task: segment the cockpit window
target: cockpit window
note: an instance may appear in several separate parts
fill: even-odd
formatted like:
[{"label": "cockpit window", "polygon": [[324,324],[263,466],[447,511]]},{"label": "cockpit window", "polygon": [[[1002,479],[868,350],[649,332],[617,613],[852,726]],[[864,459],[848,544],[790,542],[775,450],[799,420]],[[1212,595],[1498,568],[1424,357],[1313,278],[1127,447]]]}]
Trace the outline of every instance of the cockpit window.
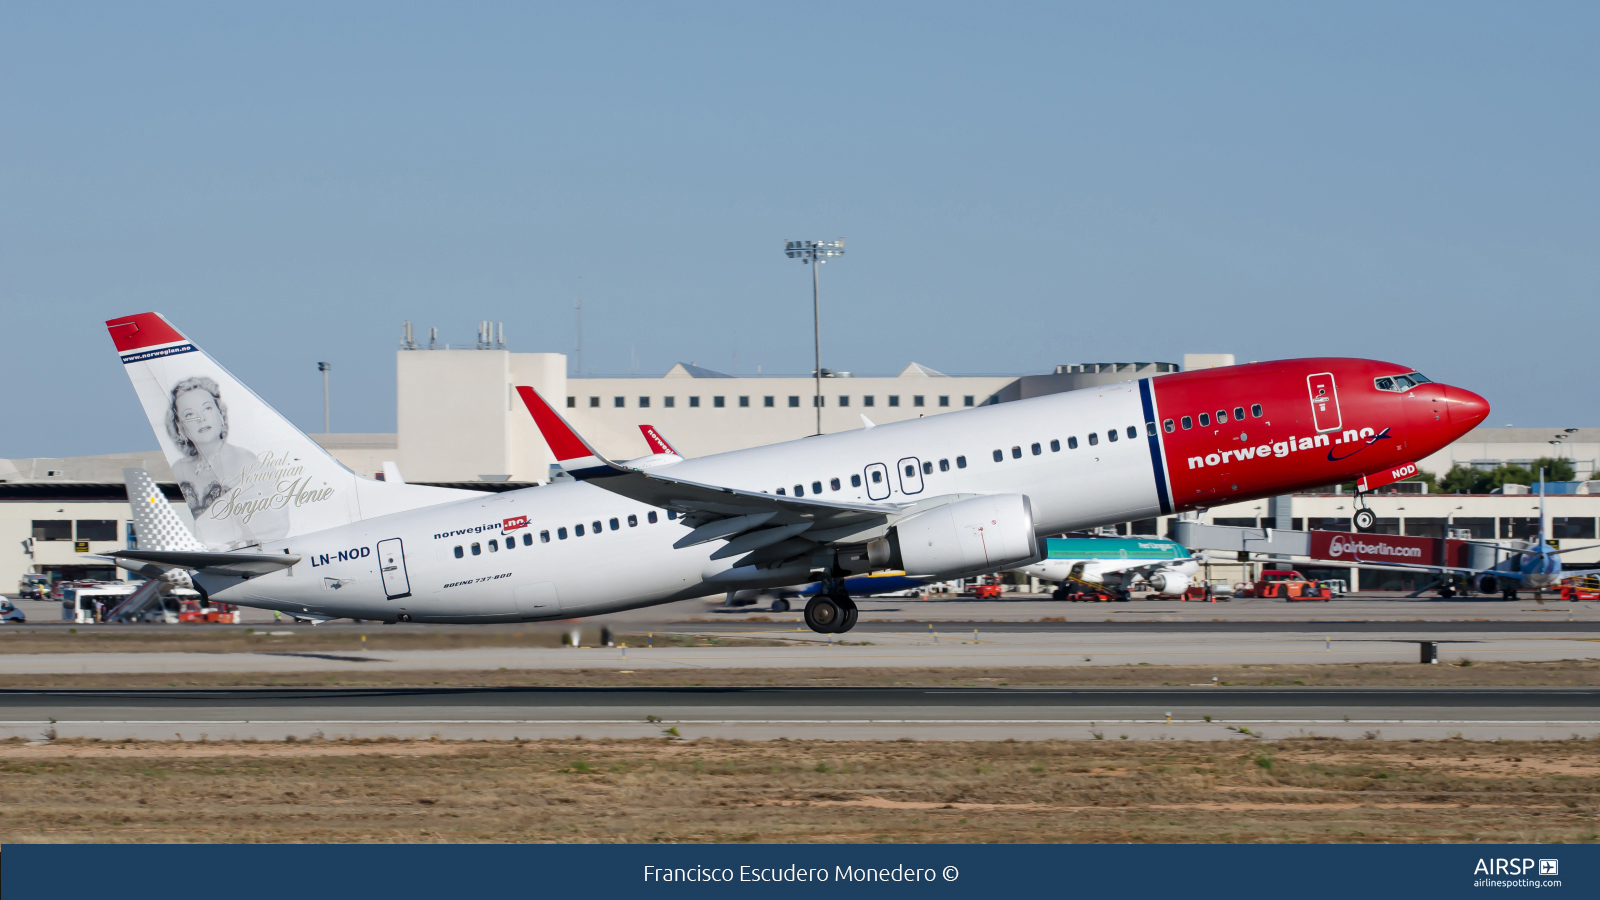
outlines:
[{"label": "cockpit window", "polygon": [[1381,377],[1375,379],[1374,383],[1377,389],[1385,391],[1398,392],[1406,392],[1419,385],[1431,383],[1429,379],[1419,373],[1414,372],[1409,374]]}]

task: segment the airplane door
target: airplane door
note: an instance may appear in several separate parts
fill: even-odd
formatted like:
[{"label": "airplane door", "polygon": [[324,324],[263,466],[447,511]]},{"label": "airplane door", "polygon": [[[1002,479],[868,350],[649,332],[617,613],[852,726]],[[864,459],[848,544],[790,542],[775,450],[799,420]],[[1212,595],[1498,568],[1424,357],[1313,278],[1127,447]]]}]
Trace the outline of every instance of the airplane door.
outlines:
[{"label": "airplane door", "polygon": [[1332,373],[1325,373],[1309,375],[1307,379],[1314,424],[1318,433],[1334,431],[1341,428],[1341,418],[1334,377]]},{"label": "airplane door", "polygon": [[900,481],[902,492],[908,495],[920,493],[923,489],[922,475],[920,460],[916,458],[903,458],[897,464],[897,474]]},{"label": "airplane door", "polygon": [[864,471],[868,496],[871,500],[886,500],[890,495],[891,489],[887,467],[881,463],[875,463],[867,466]]},{"label": "airplane door", "polygon": [[404,559],[401,538],[381,540],[377,545],[377,549],[383,585],[387,599],[397,599],[411,596],[409,581]]}]

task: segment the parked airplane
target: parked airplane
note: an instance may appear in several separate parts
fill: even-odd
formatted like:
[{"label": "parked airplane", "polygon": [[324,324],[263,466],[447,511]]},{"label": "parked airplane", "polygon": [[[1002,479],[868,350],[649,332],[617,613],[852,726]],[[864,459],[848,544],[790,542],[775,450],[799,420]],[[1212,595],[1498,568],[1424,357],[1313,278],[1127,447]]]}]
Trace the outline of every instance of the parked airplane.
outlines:
[{"label": "parked airplane", "polygon": [[1053,597],[1063,599],[1077,585],[1102,588],[1125,599],[1134,580],[1145,579],[1160,594],[1180,594],[1188,588],[1200,564],[1186,548],[1177,542],[1156,538],[1079,537],[1047,539],[1046,558],[1037,563],[1018,569],[1021,573],[1057,584]]},{"label": "parked airplane", "polygon": [[570,618],[746,589],[823,580],[829,588],[808,601],[804,619],[816,632],[845,632],[856,623],[855,605],[842,586],[847,576],[891,569],[940,580],[1017,568],[1042,559],[1038,537],[1343,481],[1439,450],[1484,419],[1489,405],[1475,394],[1410,375],[1407,391],[1383,390],[1375,381],[1409,371],[1401,365],[1354,359],[1289,360],[1166,375],[643,468],[612,463],[586,444],[532,388],[516,388],[572,482],[492,495],[364,479],[336,462],[155,312],[108,321],[112,338],[188,501],[204,551],[116,551],[118,563],[190,569],[196,586],[217,600],[307,616],[464,623]]}]

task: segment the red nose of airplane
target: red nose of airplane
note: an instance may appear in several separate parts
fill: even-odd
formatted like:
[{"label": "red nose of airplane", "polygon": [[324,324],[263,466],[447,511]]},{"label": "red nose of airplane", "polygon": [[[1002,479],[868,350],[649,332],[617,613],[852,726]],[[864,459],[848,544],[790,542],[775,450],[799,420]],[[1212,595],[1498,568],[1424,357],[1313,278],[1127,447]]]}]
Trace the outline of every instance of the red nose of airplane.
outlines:
[{"label": "red nose of airplane", "polygon": [[1473,392],[1453,386],[1447,388],[1448,414],[1452,426],[1464,430],[1475,427],[1486,419],[1490,411],[1490,406],[1487,400]]}]

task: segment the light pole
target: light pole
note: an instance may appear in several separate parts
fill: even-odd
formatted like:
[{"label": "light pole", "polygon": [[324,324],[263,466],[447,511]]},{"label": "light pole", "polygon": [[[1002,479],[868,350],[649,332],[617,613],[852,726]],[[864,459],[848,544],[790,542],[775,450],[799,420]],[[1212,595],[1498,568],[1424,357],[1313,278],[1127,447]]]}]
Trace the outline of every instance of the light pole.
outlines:
[{"label": "light pole", "polygon": [[322,373],[324,384],[324,434],[331,433],[329,425],[330,420],[329,405],[329,373],[331,370],[331,364],[326,362],[318,362],[318,370]]},{"label": "light pole", "polygon": [[833,242],[811,241],[786,241],[786,255],[792,259],[800,259],[802,263],[812,265],[813,279],[814,334],[815,348],[815,366],[814,375],[816,387],[814,402],[816,421],[816,434],[822,434],[821,421],[822,402],[821,398],[820,333],[819,268],[829,258],[844,255],[844,238]]}]

